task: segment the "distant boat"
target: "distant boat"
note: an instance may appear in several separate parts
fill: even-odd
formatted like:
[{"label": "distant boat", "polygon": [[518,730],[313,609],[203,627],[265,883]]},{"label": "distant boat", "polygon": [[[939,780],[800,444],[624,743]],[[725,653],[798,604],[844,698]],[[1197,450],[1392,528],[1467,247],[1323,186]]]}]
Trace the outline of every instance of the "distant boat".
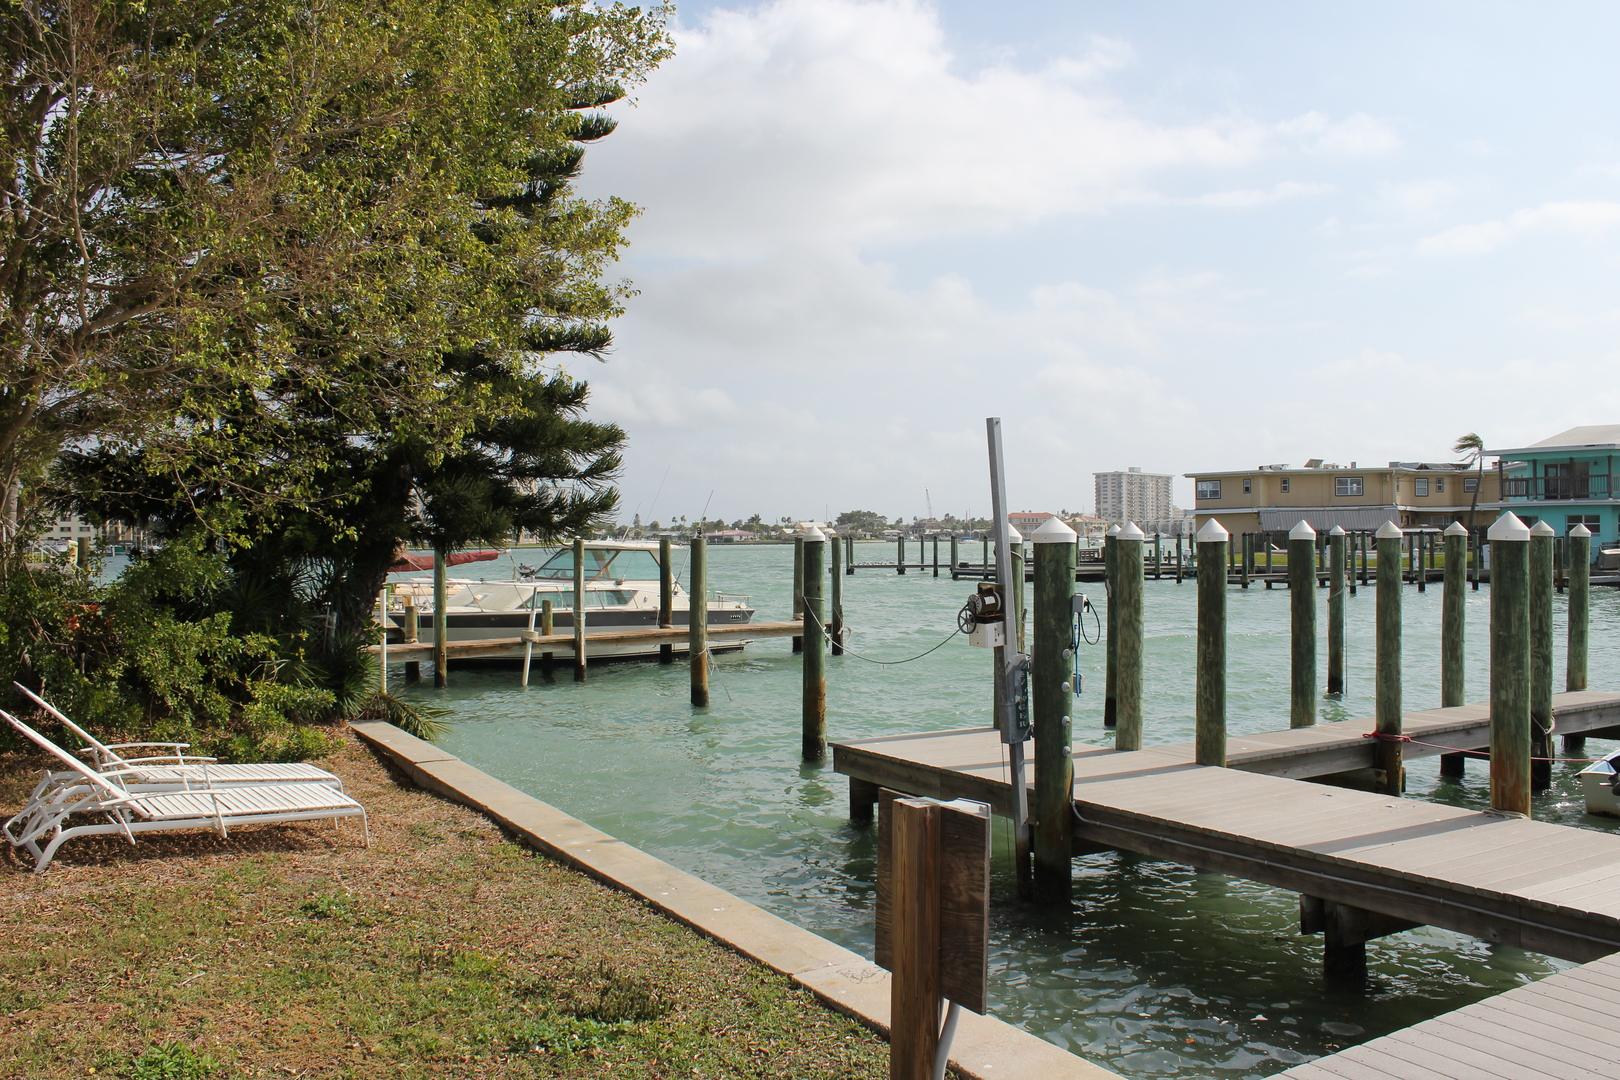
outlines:
[{"label": "distant boat", "polygon": [[[538,610],[548,598],[553,604],[553,628],[555,633],[571,633],[574,625],[574,551],[569,545],[556,551],[537,570],[520,566],[518,579],[491,580],[448,579],[445,611],[449,641],[512,638],[531,625],[540,626]],[[584,545],[586,637],[618,630],[657,627],[660,581],[659,545],[651,542],[595,540]],[[433,586],[431,578],[415,578],[397,585],[387,619],[388,640],[394,644],[404,639],[404,597],[412,597],[417,605],[417,640],[433,640]],[[710,626],[748,624],[754,613],[746,596],[717,593],[707,606]],[[659,645],[635,643],[591,646],[591,657],[602,659],[656,657]],[[691,596],[675,581],[672,594],[672,623],[678,627],[688,627]],[[679,642],[673,651],[685,653],[685,642]]]},{"label": "distant boat", "polygon": [[1603,759],[1593,763],[1578,774],[1582,784],[1588,813],[1620,818],[1620,796],[1615,789],[1620,780],[1620,751],[1615,751]]}]

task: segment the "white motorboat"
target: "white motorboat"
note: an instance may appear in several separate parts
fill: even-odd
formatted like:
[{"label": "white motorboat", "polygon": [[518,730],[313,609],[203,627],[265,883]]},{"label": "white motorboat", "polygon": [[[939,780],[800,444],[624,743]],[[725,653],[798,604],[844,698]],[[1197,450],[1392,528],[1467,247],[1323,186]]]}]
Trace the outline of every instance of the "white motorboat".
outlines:
[{"label": "white motorboat", "polygon": [[[541,628],[539,613],[545,601],[552,601],[554,633],[571,633],[574,625],[574,551],[569,545],[556,551],[537,569],[521,568],[517,578],[504,580],[448,579],[446,598],[447,635],[449,641],[512,638],[531,626]],[[595,540],[584,544],[585,584],[583,603],[587,636],[624,629],[657,627],[660,583],[659,545],[650,542]],[[406,601],[415,605],[418,641],[433,639],[433,578],[417,577],[396,584],[386,617],[390,643],[405,640]],[[707,603],[709,626],[747,624],[754,613],[746,596],[717,593]],[[633,643],[590,646],[591,659],[626,659],[658,656],[659,645]],[[691,597],[677,580],[672,591],[672,621],[678,629],[688,626]],[[685,653],[685,642],[678,642],[674,652]]]},{"label": "white motorboat", "polygon": [[1593,763],[1579,773],[1588,813],[1620,818],[1620,793],[1616,793],[1616,786],[1620,781],[1620,751],[1616,751],[1603,759]]}]

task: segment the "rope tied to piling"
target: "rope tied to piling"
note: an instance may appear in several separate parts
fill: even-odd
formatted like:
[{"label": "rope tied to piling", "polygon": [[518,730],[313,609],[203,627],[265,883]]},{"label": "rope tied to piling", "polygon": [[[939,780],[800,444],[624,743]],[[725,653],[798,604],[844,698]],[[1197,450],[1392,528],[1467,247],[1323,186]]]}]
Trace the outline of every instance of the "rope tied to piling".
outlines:
[{"label": "rope tied to piling", "polygon": [[[1363,738],[1392,742],[1402,742],[1437,749],[1443,752],[1467,754],[1480,754],[1484,752],[1418,740],[1408,736],[1374,731],[1363,734]],[[1590,764],[1606,760],[1606,758],[1587,759],[1531,756],[1528,760],[1561,763],[1573,763]]]}]

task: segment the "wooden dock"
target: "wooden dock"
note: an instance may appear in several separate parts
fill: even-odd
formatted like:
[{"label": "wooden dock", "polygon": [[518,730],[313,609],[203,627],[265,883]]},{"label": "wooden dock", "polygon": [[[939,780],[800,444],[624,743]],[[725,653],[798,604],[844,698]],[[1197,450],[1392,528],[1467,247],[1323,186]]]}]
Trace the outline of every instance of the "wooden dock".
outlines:
[{"label": "wooden dock", "polygon": [[[1429,924],[1582,962],[1620,950],[1620,836],[1317,784],[1243,769],[1195,766],[1185,745],[1128,752],[1099,749],[1075,752],[1074,836],[1084,850],[1126,850],[1257,881],[1411,925]],[[1005,816],[1011,798],[1003,748],[992,728],[862,740],[834,745],[834,769],[850,776],[855,814],[880,786],[916,795],[984,800]],[[1245,750],[1233,739],[1233,758],[1248,752],[1251,761],[1300,775],[1311,752],[1267,735]],[[1567,712],[1596,724],[1620,706],[1620,695],[1583,695],[1582,709]],[[1328,771],[1344,752],[1342,736],[1324,743],[1318,768]],[[1442,712],[1474,714],[1444,720],[1464,726],[1479,722],[1476,706]]]},{"label": "wooden dock", "polygon": [[[543,652],[555,653],[559,660],[573,657],[573,633],[545,635],[523,630],[515,637],[448,641],[447,647],[448,658],[452,660],[487,659],[522,660],[530,642],[536,658]],[[651,647],[667,644],[674,646],[677,653],[685,653],[690,631],[685,627],[671,628],[647,627],[586,634],[586,653],[594,661],[616,659],[612,657],[591,656],[592,650],[601,646],[635,644]],[[712,652],[740,648],[749,640],[802,636],[805,628],[800,620],[709,626],[707,635]],[[431,640],[402,643],[389,643],[387,653],[390,662],[431,661],[435,649]],[[372,645],[367,648],[374,656],[380,653],[380,646]]]}]

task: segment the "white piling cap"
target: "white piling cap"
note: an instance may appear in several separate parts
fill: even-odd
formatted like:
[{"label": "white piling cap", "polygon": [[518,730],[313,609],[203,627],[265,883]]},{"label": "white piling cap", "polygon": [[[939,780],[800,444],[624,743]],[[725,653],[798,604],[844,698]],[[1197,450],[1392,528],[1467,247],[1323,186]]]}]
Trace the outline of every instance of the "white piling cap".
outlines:
[{"label": "white piling cap", "polygon": [[1288,534],[1290,540],[1314,540],[1317,534],[1307,521],[1302,519],[1293,528]]},{"label": "white piling cap", "polygon": [[1540,520],[1530,530],[1531,537],[1552,537],[1556,535],[1555,531],[1545,520]]},{"label": "white piling cap", "polygon": [[1443,535],[1450,536],[1456,535],[1467,536],[1469,530],[1458,521],[1455,521],[1445,529]]},{"label": "white piling cap", "polygon": [[1059,543],[1074,544],[1077,539],[1077,533],[1057,517],[1053,515],[1044,522],[1032,533],[1031,540],[1035,543]]},{"label": "white piling cap", "polygon": [[1590,538],[1591,534],[1590,530],[1583,524],[1578,524],[1570,529],[1567,535],[1570,537]]},{"label": "white piling cap", "polygon": [[1375,538],[1382,539],[1399,538],[1404,535],[1403,531],[1391,520],[1389,520],[1375,532]]},{"label": "white piling cap", "polygon": [[1342,536],[1347,535],[1345,530],[1339,525],[1334,525],[1332,529],[1328,532],[1330,536]]},{"label": "white piling cap", "polygon": [[1206,523],[1196,534],[1195,539],[1199,542],[1224,542],[1228,540],[1230,534],[1220,524],[1217,519],[1212,517]]},{"label": "white piling cap", "polygon": [[1502,541],[1521,542],[1528,542],[1531,532],[1518,517],[1510,511],[1505,511],[1487,531],[1487,538],[1492,542]]},{"label": "white piling cap", "polygon": [[1145,540],[1145,535],[1141,529],[1133,522],[1127,522],[1125,526],[1119,530],[1116,538],[1120,540],[1141,541]]},{"label": "white piling cap", "polygon": [[1121,527],[1117,524],[1113,524],[1107,531],[1105,535],[1109,537],[1117,536],[1121,531]]},{"label": "white piling cap", "polygon": [[818,527],[812,526],[804,535],[805,542],[824,542],[827,538],[826,534],[821,531]]},{"label": "white piling cap", "polygon": [[1008,538],[1010,543],[1015,544],[1019,544],[1024,541],[1024,537],[1015,527],[1009,526]]}]

